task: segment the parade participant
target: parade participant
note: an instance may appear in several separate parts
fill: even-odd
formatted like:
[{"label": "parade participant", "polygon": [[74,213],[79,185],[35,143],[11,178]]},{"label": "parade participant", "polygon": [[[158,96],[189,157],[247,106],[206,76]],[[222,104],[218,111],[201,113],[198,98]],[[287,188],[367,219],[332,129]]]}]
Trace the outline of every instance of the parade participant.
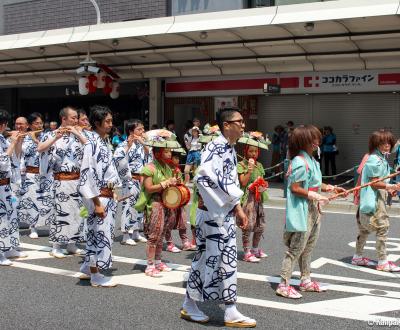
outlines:
[{"label": "parade participant", "polygon": [[174,176],[173,165],[171,161],[172,154],[171,147],[175,149],[181,147],[177,141],[171,141],[176,138],[172,133],[165,130],[157,130],[155,135],[152,130],[146,134],[147,138],[153,140],[146,143],[153,146],[153,154],[154,158],[153,162],[147,165],[142,169],[141,174],[144,178],[142,190],[139,200],[135,207],[140,213],[146,208],[145,232],[148,238],[146,251],[147,259],[147,266],[144,274],[153,277],[161,277],[160,272],[172,270],[161,260],[162,254],[162,247],[166,229],[166,224],[169,217],[170,210],[165,207],[162,202],[161,195],[164,189],[178,184],[181,181]]},{"label": "parade participant", "polygon": [[[376,266],[376,270],[390,272],[399,272],[400,268],[392,262],[387,260],[386,244],[389,227],[389,218],[385,202],[387,197],[387,193],[394,193],[400,190],[400,185],[389,184],[387,180],[375,183],[365,188],[361,189],[360,194],[359,206],[356,217],[359,231],[356,242],[356,252],[352,259],[352,264],[360,266]],[[369,139],[369,154],[361,165],[359,169],[361,177],[361,185],[365,184],[376,179],[385,177],[390,174],[390,168],[387,159],[395,143],[394,135],[390,131],[382,130],[373,132]],[[378,258],[378,264],[363,256],[363,251],[368,235],[375,232],[376,236],[376,245],[375,247]]]},{"label": "parade participant", "polygon": [[184,170],[185,176],[185,183],[187,184],[190,180],[190,172],[192,168],[196,169],[200,163],[201,155],[200,151],[202,146],[199,141],[200,133],[200,129],[195,126],[189,130],[190,138],[185,142],[188,153]]},{"label": "parade participant", "polygon": [[[182,250],[186,251],[192,251],[196,249],[196,245],[190,243],[187,235],[186,220],[186,214],[184,206],[173,210],[170,210],[169,215],[170,215],[167,221],[167,226],[166,230],[165,237],[167,244],[167,252],[178,253],[182,251],[177,246],[173,243],[172,234],[172,230],[177,229],[182,243]],[[179,168],[180,162],[180,156],[187,154],[183,148],[172,150],[172,161],[175,167],[175,176],[178,176],[182,182],[182,174]]]},{"label": "parade participant", "polygon": [[113,160],[112,153],[107,143],[106,138],[112,128],[112,112],[108,107],[100,106],[91,107],[90,122],[94,129],[93,136],[85,145],[83,153],[83,159],[80,173],[81,173],[78,190],[82,194],[88,213],[87,222],[88,230],[85,259],[79,271],[84,274],[88,279],[90,276],[91,285],[95,287],[113,287],[117,285],[111,279],[102,275],[99,271],[111,268],[112,264],[112,244],[114,233],[115,217],[117,204],[113,198],[114,196],[113,189],[121,183]]},{"label": "parade participant", "polygon": [[122,181],[121,195],[130,197],[118,203],[117,212],[118,216],[121,220],[121,229],[123,236],[121,244],[133,246],[136,245],[136,241],[146,243],[147,239],[140,235],[139,230],[142,226],[143,220],[143,214],[136,211],[134,207],[139,197],[142,180],[140,173],[142,169],[146,164],[147,155],[149,151],[147,146],[144,145],[144,136],[145,130],[142,121],[135,119],[127,120],[126,129],[128,133],[128,139],[118,145],[114,153],[114,161],[120,177]]},{"label": "parade participant", "polygon": [[70,254],[83,255],[84,251],[80,249],[76,246],[76,242],[83,240],[83,230],[84,224],[83,220],[79,215],[82,204],[82,200],[77,190],[79,182],[81,165],[83,153],[83,147],[87,140],[77,127],[78,121],[77,111],[71,107],[65,107],[60,112],[61,125],[57,130],[47,133],[38,145],[38,152],[41,153],[40,164],[40,174],[46,177],[53,175],[54,179],[55,217],[50,226],[49,238],[53,245],[50,255],[59,258],[64,258],[65,256],[61,248],[62,244],[67,244],[67,252]]},{"label": "parade participant", "polygon": [[330,199],[320,194],[321,191],[330,192],[346,192],[343,188],[336,187],[322,183],[322,176],[319,164],[313,157],[313,153],[318,149],[321,142],[321,133],[316,127],[310,125],[296,127],[289,136],[288,145],[291,162],[287,173],[288,179],[286,210],[286,220],[283,239],[287,249],[282,263],[281,276],[281,281],[275,293],[286,298],[297,299],[303,296],[289,284],[295,264],[298,260],[301,274],[300,290],[310,292],[321,292],[326,291],[326,287],[321,286],[318,282],[312,281],[310,275],[311,254],[317,242],[321,224],[320,206],[328,203]]},{"label": "parade participant", "polygon": [[217,121],[222,134],[213,141],[207,144],[202,153],[201,160],[197,176],[194,178],[200,195],[199,200],[196,221],[196,232],[197,250],[193,259],[187,284],[186,295],[180,314],[183,319],[204,324],[210,319],[197,306],[197,301],[218,301],[226,305],[224,318],[225,326],[238,327],[256,327],[256,321],[241,314],[236,308],[237,292],[237,254],[235,216],[241,229],[246,229],[248,220],[240,204],[240,199],[243,194],[240,188],[236,167],[237,163],[234,145],[243,133],[244,121],[239,109],[226,108],[217,112]]},{"label": "parade participant", "polygon": [[8,259],[17,258],[22,258],[27,256],[25,253],[17,250],[19,243],[19,225],[17,217],[17,209],[16,199],[11,189],[12,163],[14,168],[20,166],[20,160],[16,155],[22,153],[22,143],[26,134],[18,131],[12,133],[9,140],[4,139],[3,133],[6,129],[9,116],[7,111],[0,109],[0,207],[2,211],[0,215],[0,266],[8,266],[13,263]]},{"label": "parade participant", "polygon": [[[264,180],[265,172],[262,164],[257,161],[260,153],[260,148],[268,149],[269,140],[265,140],[261,132],[251,132],[237,142],[245,144],[244,151],[244,159],[238,163],[237,170],[241,187],[244,193],[241,199],[242,208],[249,220],[249,224],[246,230],[242,230],[242,235],[244,254],[244,261],[249,262],[259,262],[261,258],[267,257],[263,250],[258,246],[264,231],[265,223],[263,204],[267,201],[268,197],[266,190],[268,185]],[[252,233],[252,246],[250,248],[251,238]]]},{"label": "parade participant", "polygon": [[19,132],[27,132],[28,130],[28,123],[27,118],[23,117],[17,117],[15,121],[15,130]]},{"label": "parade participant", "polygon": [[34,112],[28,116],[28,123],[31,131],[26,135],[22,146],[23,170],[25,174],[20,191],[20,198],[18,210],[18,217],[21,222],[29,223],[30,231],[29,237],[33,239],[38,239],[38,234],[36,228],[42,226],[49,226],[55,216],[53,210],[54,206],[51,193],[52,186],[50,181],[41,181],[39,173],[39,154],[37,150],[38,143],[43,135],[43,123],[41,113]]}]

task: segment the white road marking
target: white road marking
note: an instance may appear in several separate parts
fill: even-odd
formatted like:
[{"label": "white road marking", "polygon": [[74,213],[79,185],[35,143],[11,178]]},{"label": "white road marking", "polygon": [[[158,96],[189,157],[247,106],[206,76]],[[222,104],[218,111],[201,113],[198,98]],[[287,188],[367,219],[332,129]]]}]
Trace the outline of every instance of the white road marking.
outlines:
[{"label": "white road marking", "polygon": [[311,268],[313,269],[317,269],[321,267],[326,264],[330,264],[338,266],[349,269],[356,270],[362,272],[373,274],[378,276],[394,278],[399,278],[400,280],[400,274],[398,273],[393,273],[378,271],[374,269],[365,267],[358,266],[343,262],[332,259],[322,257],[316,260],[311,263]]},{"label": "white road marking", "polygon": [[[283,299],[279,302],[246,297],[239,297],[237,302],[251,305],[288,310],[311,314],[321,315],[365,321],[390,320],[395,320],[395,318],[377,316],[372,314],[374,314],[398,310],[398,300],[400,297],[400,292],[396,291],[372,292],[373,288],[365,288],[339,284],[329,284],[330,290],[356,294],[360,296],[299,304],[292,304]],[[185,295],[185,288],[167,285],[173,283],[182,283],[189,268],[187,265],[171,264],[173,271],[168,273],[163,273],[163,278],[149,278],[144,273],[114,276],[113,279],[117,284]],[[34,265],[24,262],[15,261],[13,265],[14,267],[43,272],[52,274],[78,278],[80,273],[56,268]],[[399,288],[400,284],[395,283],[375,281],[321,274],[312,274],[313,277],[322,278],[338,281],[346,281],[352,283],[360,282],[365,284],[383,287]],[[280,277],[238,272],[238,278],[266,283],[280,283]],[[21,244],[21,247],[33,250],[29,255],[28,260],[37,258],[37,254],[41,253],[46,257],[50,257],[48,253],[49,248],[44,246],[39,246],[31,244]],[[113,261],[132,264],[145,265],[145,260],[115,256]],[[328,262],[324,259],[322,263],[319,259],[314,263],[321,266]],[[298,286],[299,280],[293,280],[292,283]],[[325,258],[330,263],[335,260]],[[378,272],[381,276],[386,273]]]},{"label": "white road marking", "polygon": [[[355,215],[356,212],[339,211],[327,210],[323,210],[323,214],[335,214],[352,215],[356,216]],[[266,206],[264,205],[263,209],[271,209],[280,210],[284,210],[286,209],[285,207],[277,206]],[[400,215],[391,215],[388,217],[393,218],[400,218]],[[351,219],[352,221],[355,219]]]}]

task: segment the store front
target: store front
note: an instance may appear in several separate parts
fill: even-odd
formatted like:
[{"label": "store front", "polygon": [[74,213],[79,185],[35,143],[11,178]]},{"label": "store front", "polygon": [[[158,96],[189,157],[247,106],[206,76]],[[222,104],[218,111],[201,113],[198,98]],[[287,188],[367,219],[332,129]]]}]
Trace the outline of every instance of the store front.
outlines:
[{"label": "store front", "polygon": [[[279,75],[247,76],[227,78],[171,79],[166,82],[166,105],[173,99],[179,99],[181,103],[197,94],[198,99],[205,98],[211,104],[222,95],[226,97],[238,97],[238,106],[244,108],[244,116],[250,129],[257,129],[266,133],[271,137],[275,126],[284,125],[290,120],[296,125],[311,123],[318,127],[331,126],[337,137],[337,145],[339,152],[337,159],[338,171],[344,170],[353,166],[358,163],[368,147],[368,137],[373,130],[380,128],[390,129],[398,137],[400,132],[400,72],[396,70],[365,70],[363,71],[343,71],[283,74]],[[281,87],[281,94],[264,94],[264,83],[277,84]],[[271,153],[269,153],[266,160],[269,165]]]}]

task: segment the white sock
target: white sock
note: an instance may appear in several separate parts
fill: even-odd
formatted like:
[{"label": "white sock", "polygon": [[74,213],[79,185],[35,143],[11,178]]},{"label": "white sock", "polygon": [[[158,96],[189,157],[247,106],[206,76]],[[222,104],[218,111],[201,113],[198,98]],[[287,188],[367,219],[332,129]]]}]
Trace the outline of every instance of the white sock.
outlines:
[{"label": "white sock", "polygon": [[184,302],[182,306],[188,313],[188,314],[197,315],[204,315],[204,314],[198,307],[196,301],[190,298],[186,295],[185,298]]},{"label": "white sock", "polygon": [[59,243],[53,243],[53,249],[61,249],[61,244]]},{"label": "white sock", "polygon": [[301,282],[301,283],[305,283],[303,284],[311,282],[311,279],[309,278],[304,278],[306,279],[302,279]]},{"label": "white sock", "polygon": [[162,261],[160,260],[155,260],[155,263],[156,265],[161,264]]},{"label": "white sock", "polygon": [[224,317],[225,321],[234,321],[236,320],[245,318],[237,309],[236,304],[229,304],[225,305],[225,315]]},{"label": "white sock", "polygon": [[124,241],[124,242],[128,240],[129,239],[130,239],[129,233],[124,233],[122,241]]},{"label": "white sock", "polygon": [[362,257],[362,255],[360,255],[354,254],[353,259],[361,259]]},{"label": "white sock", "polygon": [[37,233],[37,231],[35,227],[31,227],[31,229],[30,227],[31,233]]}]

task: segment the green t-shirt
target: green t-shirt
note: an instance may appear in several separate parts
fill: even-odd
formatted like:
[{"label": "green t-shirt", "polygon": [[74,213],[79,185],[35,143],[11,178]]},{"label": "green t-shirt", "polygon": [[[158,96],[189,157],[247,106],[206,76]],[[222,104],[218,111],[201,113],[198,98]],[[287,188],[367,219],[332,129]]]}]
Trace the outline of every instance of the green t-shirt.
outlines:
[{"label": "green t-shirt", "polygon": [[[361,185],[365,184],[371,181],[372,178],[379,178],[384,177],[390,174],[390,168],[388,162],[380,152],[377,150],[370,155],[362,171],[361,181]],[[370,186],[363,188],[360,192],[360,212],[366,214],[372,214],[376,212],[377,201],[378,195],[378,191]]]},{"label": "green t-shirt", "polygon": [[[152,178],[153,185],[161,184],[161,182],[173,177],[173,169],[169,166],[165,164],[165,165],[160,164],[157,160],[156,160],[142,168],[141,175]],[[142,212],[146,209],[148,217],[151,212],[151,207],[153,202],[153,198],[154,194],[149,194],[145,189],[143,183],[141,190],[139,198],[136,204],[135,203],[135,208],[138,212]]]},{"label": "green t-shirt", "polygon": [[[249,192],[248,187],[259,177],[263,177],[265,176],[265,172],[263,167],[261,163],[259,162],[255,162],[255,167],[246,186],[241,186],[241,190],[242,189],[244,193],[241,199],[241,203],[242,205],[246,203],[249,195]],[[239,162],[237,166],[237,172],[239,176],[242,174],[246,174],[248,171],[248,161],[246,160],[242,160],[244,161]],[[266,191],[261,194],[261,202],[263,203],[267,201],[268,199],[268,195]]]},{"label": "green t-shirt", "polygon": [[296,195],[291,192],[291,185],[294,183],[302,183],[302,188],[307,190],[311,187],[320,187],[322,183],[322,176],[318,162],[312,157],[302,150],[299,155],[293,158],[289,167],[286,206],[286,216],[285,231],[290,232],[307,232],[308,202],[307,198],[301,197]]}]

